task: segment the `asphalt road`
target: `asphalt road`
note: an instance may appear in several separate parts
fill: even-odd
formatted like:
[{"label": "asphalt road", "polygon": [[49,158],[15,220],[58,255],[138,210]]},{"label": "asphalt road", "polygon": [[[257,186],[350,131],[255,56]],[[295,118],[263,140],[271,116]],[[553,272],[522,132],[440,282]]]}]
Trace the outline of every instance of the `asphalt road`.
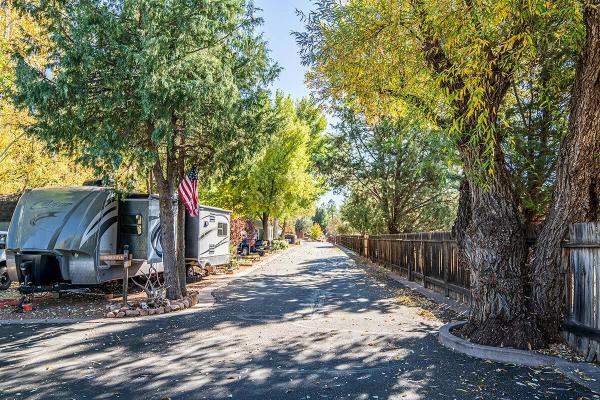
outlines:
[{"label": "asphalt road", "polygon": [[436,331],[443,322],[417,313],[418,308],[398,304],[397,297],[404,289],[400,284],[359,267],[339,249],[324,243],[305,243],[259,269],[214,292],[217,302],[211,309],[180,316],[122,324],[26,325],[0,326],[0,399],[228,399],[586,399],[599,398],[552,370],[523,368],[482,361],[453,353],[437,343]]}]

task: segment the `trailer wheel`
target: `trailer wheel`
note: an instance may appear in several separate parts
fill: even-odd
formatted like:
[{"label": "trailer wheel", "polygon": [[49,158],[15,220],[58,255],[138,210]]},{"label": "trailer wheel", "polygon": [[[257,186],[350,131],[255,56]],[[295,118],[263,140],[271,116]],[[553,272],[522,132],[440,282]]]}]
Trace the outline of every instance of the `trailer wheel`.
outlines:
[{"label": "trailer wheel", "polygon": [[11,279],[9,278],[7,269],[5,266],[1,266],[3,267],[0,267],[0,290],[6,290],[10,288],[11,284]]},{"label": "trailer wheel", "polygon": [[248,246],[244,246],[242,249],[241,255],[244,256],[248,256],[249,254],[249,250]]}]

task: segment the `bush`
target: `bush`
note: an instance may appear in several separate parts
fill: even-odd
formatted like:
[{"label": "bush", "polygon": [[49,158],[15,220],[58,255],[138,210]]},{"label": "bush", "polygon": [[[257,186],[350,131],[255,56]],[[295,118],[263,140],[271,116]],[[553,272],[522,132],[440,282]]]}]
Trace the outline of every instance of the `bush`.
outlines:
[{"label": "bush", "polygon": [[230,260],[227,266],[227,272],[231,272],[238,269],[240,265],[238,258],[237,250],[237,246],[233,245],[230,245]]},{"label": "bush", "polygon": [[288,248],[289,245],[287,241],[285,240],[273,240],[271,245],[271,249],[274,250],[280,250]]},{"label": "bush", "polygon": [[323,234],[321,227],[319,224],[315,223],[316,224],[313,224],[310,230],[310,235],[311,239],[316,240],[318,240]]}]

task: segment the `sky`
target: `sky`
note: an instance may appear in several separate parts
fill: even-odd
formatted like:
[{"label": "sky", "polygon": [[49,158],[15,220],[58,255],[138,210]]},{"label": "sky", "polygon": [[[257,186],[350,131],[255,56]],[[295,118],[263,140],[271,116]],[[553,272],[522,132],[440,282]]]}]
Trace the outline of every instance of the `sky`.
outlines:
[{"label": "sky", "polygon": [[[295,39],[291,33],[295,31],[303,31],[303,25],[296,13],[296,9],[307,13],[311,8],[313,3],[309,0],[255,0],[255,6],[262,9],[260,13],[264,20],[261,29],[271,51],[270,56],[283,68],[277,80],[272,85],[273,90],[281,90],[295,99],[310,95],[310,91],[304,83],[304,76],[307,69],[302,65]],[[318,204],[326,203],[332,198],[339,207],[344,198],[340,195],[336,195],[329,191],[319,199]]]}]

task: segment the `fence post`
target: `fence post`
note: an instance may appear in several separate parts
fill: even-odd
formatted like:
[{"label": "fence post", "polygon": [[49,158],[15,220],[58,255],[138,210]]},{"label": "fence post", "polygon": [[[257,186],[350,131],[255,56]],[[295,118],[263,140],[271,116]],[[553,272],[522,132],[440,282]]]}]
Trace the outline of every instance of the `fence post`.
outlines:
[{"label": "fence post", "polygon": [[448,267],[449,255],[449,249],[448,242],[444,241],[442,241],[442,245],[441,260],[443,270],[444,288],[444,293],[445,297],[449,297],[448,277],[449,275]]},{"label": "fence post", "polygon": [[368,235],[365,235],[362,240],[363,240],[363,255],[365,258],[369,258],[368,241]]},{"label": "fence post", "polygon": [[408,271],[408,280],[410,281],[414,281],[414,276],[413,272],[415,261],[415,252],[414,247],[415,249],[414,243],[413,241],[409,241],[410,245],[410,254],[407,250]]}]

